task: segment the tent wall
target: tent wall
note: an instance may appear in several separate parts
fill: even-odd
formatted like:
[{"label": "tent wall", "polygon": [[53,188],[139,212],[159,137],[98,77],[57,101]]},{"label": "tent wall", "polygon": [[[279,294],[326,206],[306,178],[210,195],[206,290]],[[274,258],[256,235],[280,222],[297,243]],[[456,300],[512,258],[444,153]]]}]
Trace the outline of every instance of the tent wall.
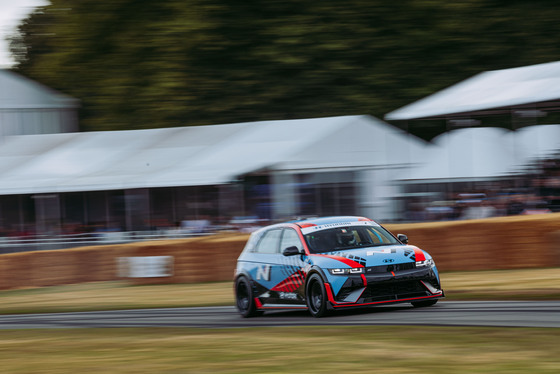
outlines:
[{"label": "tent wall", "polygon": [[14,72],[4,69],[0,69],[0,137],[15,135],[48,134],[78,131],[78,123],[77,112],[79,105],[78,100],[60,93]]},{"label": "tent wall", "polygon": [[72,132],[78,131],[78,125],[77,112],[72,109],[0,109],[0,137],[16,135],[46,134]]}]

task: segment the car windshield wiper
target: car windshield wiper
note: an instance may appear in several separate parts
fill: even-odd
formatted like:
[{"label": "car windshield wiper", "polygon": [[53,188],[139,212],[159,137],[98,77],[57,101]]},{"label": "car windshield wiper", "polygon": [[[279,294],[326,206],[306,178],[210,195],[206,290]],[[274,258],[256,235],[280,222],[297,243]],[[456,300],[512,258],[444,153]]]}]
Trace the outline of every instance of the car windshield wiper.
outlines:
[{"label": "car windshield wiper", "polygon": [[350,249],[363,248],[374,247],[383,246],[396,245],[400,243],[378,243],[376,244],[368,242],[367,244],[365,243],[362,245],[350,247],[341,247],[343,248]]},{"label": "car windshield wiper", "polygon": [[332,249],[332,251],[343,250],[347,250],[352,249],[363,248],[360,246],[346,246],[344,247],[334,247],[336,248]]},{"label": "car windshield wiper", "polygon": [[369,243],[365,245],[350,246],[340,247],[336,247],[326,250],[321,251],[315,253],[326,253],[335,251],[339,251],[355,249],[382,246],[397,245],[401,243],[383,243],[375,244]]}]

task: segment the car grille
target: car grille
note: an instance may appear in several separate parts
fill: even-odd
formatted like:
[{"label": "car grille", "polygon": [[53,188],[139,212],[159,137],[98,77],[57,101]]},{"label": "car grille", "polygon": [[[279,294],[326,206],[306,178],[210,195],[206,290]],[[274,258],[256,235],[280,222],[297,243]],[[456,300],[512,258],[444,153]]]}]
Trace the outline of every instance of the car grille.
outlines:
[{"label": "car grille", "polygon": [[378,282],[368,285],[362,296],[365,302],[369,302],[391,300],[425,296],[429,295],[429,293],[419,280],[407,280],[405,281],[398,281]]},{"label": "car grille", "polygon": [[410,262],[408,263],[403,263],[386,265],[366,267],[365,269],[365,273],[368,274],[380,273],[384,273],[396,271],[401,271],[415,269],[416,267],[415,263],[414,262]]}]

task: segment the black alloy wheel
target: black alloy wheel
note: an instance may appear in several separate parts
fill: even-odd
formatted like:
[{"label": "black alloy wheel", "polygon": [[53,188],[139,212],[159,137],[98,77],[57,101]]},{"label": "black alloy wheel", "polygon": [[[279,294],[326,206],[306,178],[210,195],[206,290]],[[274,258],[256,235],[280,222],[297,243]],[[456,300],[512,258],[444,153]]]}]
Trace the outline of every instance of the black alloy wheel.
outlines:
[{"label": "black alloy wheel", "polygon": [[328,311],[327,308],[327,296],[324,284],[322,278],[317,274],[312,274],[307,283],[306,292],[306,300],[308,309],[312,316],[318,318],[326,315]]},{"label": "black alloy wheel", "polygon": [[253,293],[251,287],[247,278],[242,276],[237,279],[235,288],[236,298],[236,302],[237,308],[240,314],[245,318],[253,317],[259,314],[256,308],[255,302],[253,297]]}]

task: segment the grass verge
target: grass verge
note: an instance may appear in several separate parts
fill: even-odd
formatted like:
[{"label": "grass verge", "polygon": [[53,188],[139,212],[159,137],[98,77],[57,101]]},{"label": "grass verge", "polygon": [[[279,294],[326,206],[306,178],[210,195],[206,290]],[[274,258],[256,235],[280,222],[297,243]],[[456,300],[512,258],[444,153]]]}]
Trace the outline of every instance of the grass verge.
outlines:
[{"label": "grass verge", "polygon": [[132,373],[324,373],[349,372],[402,373],[533,373],[560,373],[560,345],[557,344],[560,332],[533,328],[504,329],[498,328],[420,327],[391,326],[374,327],[290,327],[216,330],[181,328],[34,330],[4,330],[0,342],[0,360],[3,372],[16,373],[66,373],[89,372]]},{"label": "grass verge", "polygon": [[[0,314],[25,313],[40,313],[144,308],[183,307],[224,305],[234,305],[232,282],[222,282],[198,284],[184,284],[131,286],[124,282],[103,282],[19,290],[0,291]],[[474,272],[454,272],[441,274],[442,283],[448,300],[477,300],[507,299],[525,300],[546,299],[560,299],[560,268],[532,269]]]}]

